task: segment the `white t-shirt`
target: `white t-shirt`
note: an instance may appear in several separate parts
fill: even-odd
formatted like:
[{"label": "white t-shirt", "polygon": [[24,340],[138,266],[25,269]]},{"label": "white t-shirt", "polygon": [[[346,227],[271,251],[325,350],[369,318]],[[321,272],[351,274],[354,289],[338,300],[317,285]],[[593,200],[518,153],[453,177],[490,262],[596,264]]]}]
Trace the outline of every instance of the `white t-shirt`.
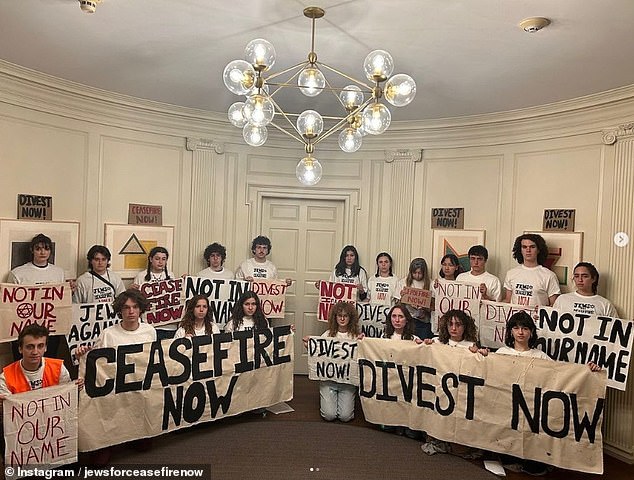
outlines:
[{"label": "white t-shirt", "polygon": [[[389,337],[385,336],[384,338],[386,339],[395,340],[401,340],[403,339],[401,334],[395,332]],[[411,341],[415,341],[420,340],[418,336],[414,335],[413,334]]]},{"label": "white t-shirt", "polygon": [[108,347],[116,347],[120,345],[139,344],[157,341],[156,340],[156,331],[153,327],[146,323],[139,323],[139,327],[135,330],[131,331],[124,329],[120,323],[107,328],[102,332],[95,344],[95,348]]},{"label": "white t-shirt", "polygon": [[[28,371],[23,368],[21,360],[20,363],[20,367],[32,390],[42,389],[44,366],[46,361],[46,357],[43,357],[41,366],[36,371]],[[71,379],[68,371],[64,365],[62,364],[59,380],[59,385],[70,383]],[[0,395],[11,395],[11,391],[7,388],[6,380],[3,371],[0,375]]]},{"label": "white t-shirt", "polygon": [[[174,335],[174,339],[187,337],[184,327],[179,327]],[[200,329],[194,328],[194,336],[206,335],[206,331],[204,325]],[[212,334],[220,333],[220,330],[216,323],[212,323]]]},{"label": "white t-shirt", "polygon": [[554,304],[553,308],[564,311],[585,314],[613,317],[617,317],[617,313],[615,308],[609,300],[599,295],[585,296],[575,292],[559,295]]},{"label": "white t-shirt", "polygon": [[[474,347],[475,342],[471,341],[465,340],[464,339],[458,342],[455,341],[451,339],[448,339],[448,341],[446,345],[453,347],[467,348],[467,349],[472,347],[473,345]],[[432,342],[436,343],[441,344],[439,337],[434,337]]]},{"label": "white t-shirt", "polygon": [[7,278],[8,283],[28,285],[50,284],[57,283],[64,283],[65,277],[64,270],[50,263],[43,267],[37,266],[31,262],[29,262],[11,270]]},{"label": "white t-shirt", "polygon": [[370,303],[380,305],[390,306],[394,303],[397,293],[398,278],[396,276],[382,277],[371,276],[368,281],[368,296]]},{"label": "white t-shirt", "polygon": [[214,279],[214,278],[231,280],[235,279],[235,273],[221,266],[221,270],[217,271],[212,270],[211,267],[209,267],[199,272],[198,272],[196,276],[199,277]]},{"label": "white t-shirt", "polygon": [[458,275],[456,279],[457,281],[479,285],[483,283],[485,284],[487,291],[487,296],[490,300],[498,302],[501,298],[501,281],[495,276],[486,271],[479,275],[475,275],[470,271]]},{"label": "white t-shirt", "polygon": [[82,304],[89,303],[112,303],[117,295],[125,291],[125,287],[121,278],[115,273],[107,270],[102,277],[111,282],[112,287],[88,271],[83,274],[77,279],[75,291],[73,293],[73,303],[78,303]]},{"label": "white t-shirt", "polygon": [[358,338],[350,332],[341,332],[337,331],[334,336],[331,337],[329,334],[329,330],[326,330],[326,331],[322,333],[321,337],[331,338],[335,338],[345,340],[355,340]]},{"label": "white t-shirt", "polygon": [[235,278],[243,280],[249,277],[264,279],[278,279],[278,273],[275,265],[268,260],[261,263],[256,261],[255,258],[250,258],[241,263],[241,264],[236,271]]},{"label": "white t-shirt", "polygon": [[[252,317],[244,315],[242,322],[237,331],[251,330],[255,327],[255,323]],[[226,324],[224,328],[224,332],[234,332],[233,321],[231,318]],[[267,328],[269,328],[269,324],[267,319]]]},{"label": "white t-shirt", "polygon": [[[368,290],[368,278],[367,273],[364,268],[360,268],[358,275],[352,275],[352,269],[346,268],[344,275],[337,275],[335,271],[332,272],[329,279],[330,282],[334,282],[357,285],[361,284],[365,292],[369,291]],[[357,293],[359,302],[360,300],[360,293],[358,289]]]},{"label": "white t-shirt", "polygon": [[508,291],[512,292],[511,299],[511,303],[526,306],[549,306],[549,297],[561,294],[559,282],[554,272],[540,265],[533,267],[527,267],[521,264],[507,272],[504,283],[504,288]]},{"label": "white t-shirt", "polygon": [[550,359],[546,353],[541,350],[533,348],[526,351],[519,351],[507,346],[504,346],[495,351],[496,354],[526,357],[544,359]]}]

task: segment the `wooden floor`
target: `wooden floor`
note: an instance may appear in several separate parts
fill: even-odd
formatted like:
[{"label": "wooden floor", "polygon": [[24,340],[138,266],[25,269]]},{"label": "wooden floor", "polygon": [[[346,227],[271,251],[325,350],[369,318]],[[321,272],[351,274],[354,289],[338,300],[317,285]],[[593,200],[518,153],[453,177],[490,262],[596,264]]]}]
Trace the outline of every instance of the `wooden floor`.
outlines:
[{"label": "wooden floor", "polygon": [[[289,414],[276,415],[268,414],[268,421],[282,421],[286,420],[301,421],[322,421],[319,412],[319,383],[308,380],[307,376],[298,375],[294,376],[294,399],[288,404],[296,410]],[[556,468],[542,477],[551,480],[634,480],[634,465],[630,465],[607,455],[604,455],[604,475],[589,474]],[[360,427],[377,429],[377,426],[365,421],[361,407],[357,398],[357,406],[355,410],[355,418],[350,424]],[[526,474],[507,471],[507,479],[512,480],[525,480],[533,477]],[[473,463],[484,468],[481,460],[474,460]],[[421,455],[425,454],[421,450]]]}]

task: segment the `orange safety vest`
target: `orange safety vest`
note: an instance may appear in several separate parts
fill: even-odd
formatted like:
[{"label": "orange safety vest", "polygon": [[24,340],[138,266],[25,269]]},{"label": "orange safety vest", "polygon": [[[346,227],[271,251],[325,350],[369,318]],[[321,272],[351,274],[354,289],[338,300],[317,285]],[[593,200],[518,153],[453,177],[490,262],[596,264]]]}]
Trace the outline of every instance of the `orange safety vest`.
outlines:
[{"label": "orange safety vest", "polygon": [[[30,384],[24,374],[20,365],[20,361],[16,361],[4,368],[3,371],[7,387],[13,394],[26,392],[31,390]],[[44,361],[43,382],[42,387],[58,385],[61,374],[63,364],[63,360],[51,358],[46,358]]]}]

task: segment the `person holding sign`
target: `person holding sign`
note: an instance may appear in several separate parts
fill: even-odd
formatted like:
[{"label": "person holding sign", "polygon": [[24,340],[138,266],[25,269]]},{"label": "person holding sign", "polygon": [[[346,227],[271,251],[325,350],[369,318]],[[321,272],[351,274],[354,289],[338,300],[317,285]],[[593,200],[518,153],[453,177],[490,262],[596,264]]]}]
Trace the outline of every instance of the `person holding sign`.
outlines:
[{"label": "person holding sign", "polygon": [[[343,422],[350,422],[354,417],[355,396],[357,389],[355,385],[340,383],[324,379],[320,384],[320,415],[327,421],[333,421],[337,419]],[[337,302],[330,310],[328,318],[328,329],[320,336],[348,340],[359,340],[363,338],[355,305],[347,302]],[[307,348],[309,337],[307,336],[302,339]]]},{"label": "person holding sign", "polygon": [[235,279],[235,273],[223,267],[226,259],[226,248],[222,245],[216,242],[214,242],[206,247],[203,255],[208,267],[203,270],[198,272],[196,276],[206,278],[217,278],[231,280]]},{"label": "person holding sign", "polygon": [[230,319],[225,326],[224,331],[229,332],[249,330],[262,330],[270,328],[269,322],[263,312],[259,298],[256,293],[247,290],[239,299],[235,305]]},{"label": "person holding sign", "polygon": [[220,329],[212,320],[209,305],[209,298],[205,295],[196,295],[187,301],[185,313],[175,334],[174,338],[192,337],[202,335],[210,335],[220,333]]},{"label": "person holding sign", "polygon": [[368,280],[368,293],[370,303],[389,306],[393,304],[395,300],[398,280],[393,274],[392,270],[393,260],[389,253],[385,252],[381,252],[376,256],[377,273]]},{"label": "person holding sign", "polygon": [[76,282],[76,287],[73,293],[73,303],[85,304],[90,303],[112,303],[118,294],[122,293],[125,289],[122,279],[115,273],[108,270],[111,254],[108,248],[102,245],[94,245],[87,251],[87,258],[89,266],[89,270],[80,276]]},{"label": "person holding sign", "polygon": [[[426,261],[422,258],[418,257],[413,259],[410,264],[407,277],[401,280],[397,288],[397,292],[396,297],[398,301],[401,298],[403,287],[415,288],[425,290],[429,290],[430,286],[430,281],[429,270]],[[431,324],[431,311],[429,308],[421,307],[405,304],[406,308],[414,320],[414,326],[415,334],[421,339],[432,338],[433,334]]]},{"label": "person holding sign", "polygon": [[482,296],[482,300],[500,301],[501,295],[501,284],[499,279],[495,276],[486,271],[486,265],[488,258],[488,251],[483,245],[475,245],[469,249],[468,254],[471,268],[469,272],[460,273],[456,278],[457,281],[476,284],[480,285],[480,291]]},{"label": "person holding sign", "polygon": [[599,278],[599,273],[593,264],[586,262],[580,262],[575,267],[573,271],[573,280],[577,289],[576,291],[560,295],[555,301],[553,308],[564,311],[592,315],[612,317],[617,317],[618,315],[616,310],[609,300],[597,294]]},{"label": "person holding sign", "polygon": [[[147,269],[138,273],[133,281],[132,288],[140,289],[143,284],[148,283],[154,283],[172,279],[174,278],[174,274],[168,270],[167,263],[169,256],[167,249],[163,247],[158,246],[151,249],[148,256]],[[158,326],[156,332],[159,340],[173,338],[177,328],[177,323]]]},{"label": "person holding sign", "polygon": [[[270,254],[272,247],[271,243],[268,237],[260,235],[253,239],[251,249],[253,257],[246,260],[240,265],[236,272],[236,279],[251,281],[256,278],[273,279],[278,279],[278,274],[276,266],[265,257]],[[285,279],[287,286],[292,285],[292,279],[288,278]]]},{"label": "person holding sign", "polygon": [[507,272],[504,282],[504,302],[527,306],[552,306],[561,292],[556,274],[543,266],[548,256],[548,250],[545,240],[538,234],[523,234],[516,238],[513,248],[513,256],[520,265]]},{"label": "person holding sign", "polygon": [[[352,245],[347,245],[342,249],[339,261],[335,267],[334,271],[330,276],[329,281],[342,283],[353,284],[357,286],[357,293],[358,301],[363,301],[367,299],[368,281],[367,271],[361,266],[357,249]],[[316,284],[318,288],[318,281]]]},{"label": "person holding sign", "polygon": [[442,279],[450,281],[455,281],[457,276],[462,273],[462,269],[460,265],[458,257],[454,254],[447,254],[442,257],[441,262],[441,269],[439,275]]}]

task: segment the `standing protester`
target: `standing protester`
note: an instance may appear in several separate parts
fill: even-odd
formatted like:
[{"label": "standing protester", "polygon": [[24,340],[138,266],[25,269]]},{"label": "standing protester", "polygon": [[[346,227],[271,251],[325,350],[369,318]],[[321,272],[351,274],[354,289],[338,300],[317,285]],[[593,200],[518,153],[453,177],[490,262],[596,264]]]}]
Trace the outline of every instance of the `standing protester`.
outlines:
[{"label": "standing protester", "polygon": [[235,273],[223,266],[226,259],[226,248],[222,245],[216,242],[214,242],[206,247],[203,255],[208,267],[197,273],[197,277],[226,279],[231,280],[235,278]]},{"label": "standing protester", "polygon": [[[268,237],[260,235],[253,239],[251,247],[253,257],[242,262],[236,272],[236,278],[249,281],[256,279],[278,279],[278,274],[276,266],[266,258],[271,252],[272,246]],[[286,284],[290,286],[293,279],[285,278]]]},{"label": "standing protester", "polygon": [[475,245],[469,249],[468,254],[471,268],[469,272],[459,274],[456,278],[457,281],[469,283],[478,284],[482,296],[482,300],[500,301],[501,295],[501,284],[499,279],[495,276],[486,271],[486,264],[488,260],[488,251],[483,245]]},{"label": "standing protester", "polygon": [[602,316],[617,317],[617,312],[615,308],[608,299],[598,295],[599,273],[592,263],[584,262],[580,262],[575,267],[573,271],[573,280],[577,289],[573,292],[560,295],[555,301],[553,307],[560,310],[577,313]]},{"label": "standing protester", "polygon": [[118,294],[122,293],[125,289],[122,279],[115,273],[108,269],[111,258],[111,254],[108,248],[102,245],[94,245],[87,251],[87,258],[89,266],[89,270],[80,276],[77,280],[75,289],[73,293],[73,303],[112,303]]}]

